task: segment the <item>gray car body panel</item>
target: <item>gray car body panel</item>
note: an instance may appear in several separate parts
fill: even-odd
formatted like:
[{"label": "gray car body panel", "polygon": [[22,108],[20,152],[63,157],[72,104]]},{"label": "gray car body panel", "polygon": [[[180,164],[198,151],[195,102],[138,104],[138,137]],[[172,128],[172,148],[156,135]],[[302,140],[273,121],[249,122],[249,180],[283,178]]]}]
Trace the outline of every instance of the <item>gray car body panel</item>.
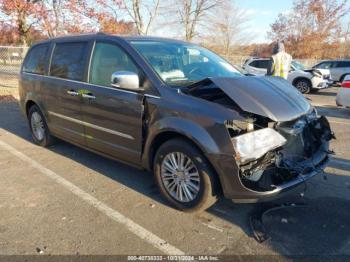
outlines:
[{"label": "gray car body panel", "polygon": [[[312,67],[317,69],[321,68],[321,69],[325,68],[329,70],[330,71],[331,79],[336,82],[341,82],[344,77],[349,74],[350,74],[350,66],[346,67],[338,67],[337,64],[339,62],[346,62],[350,63],[350,61],[349,59],[346,59],[342,60],[325,60]],[[330,64],[330,67],[324,67],[324,64]]]},{"label": "gray car body panel", "polygon": [[267,117],[275,121],[289,121],[297,118],[305,114],[311,110],[311,106],[301,93],[296,90],[289,82],[281,78],[273,77],[250,77],[224,78],[216,78],[210,79],[220,88],[234,101],[240,106],[242,110]]},{"label": "gray car body panel", "polygon": [[[116,88],[96,86],[88,83],[87,64],[83,81],[73,81],[65,79],[58,79],[49,75],[50,56],[47,57],[47,69],[44,75],[36,75],[21,71],[19,89],[21,110],[26,114],[26,106],[30,103],[38,104],[46,118],[49,129],[54,135],[79,146],[110,158],[149,170],[152,170],[152,161],[156,150],[154,146],[162,135],[169,134],[188,139],[202,151],[218,175],[225,198],[254,201],[265,198],[267,194],[250,190],[243,186],[239,178],[237,164],[234,158],[234,151],[230,137],[224,123],[228,120],[246,120],[239,112],[200,98],[184,94],[180,90],[167,86],[139,53],[129,44],[128,40],[147,39],[173,42],[178,40],[143,37],[121,37],[102,34],[63,37],[42,42],[49,44],[51,53],[56,43],[74,42],[85,41],[89,43],[88,57],[91,56],[94,41],[106,41],[114,43],[123,48],[131,57],[137,66],[141,68],[148,83],[144,91],[140,92],[128,91]],[[244,110],[269,117],[273,120],[290,120],[308,112],[310,106],[304,98],[284,80],[265,78],[247,78],[243,77],[239,79],[212,79],[216,84]],[[47,112],[47,96],[52,96],[51,102],[60,106],[60,101],[66,99],[68,89],[91,91],[96,96],[97,102],[84,100],[80,97],[72,98],[77,100],[72,104],[66,104],[67,109],[74,107],[75,116],[67,115],[83,122],[78,131],[83,138],[79,140],[70,138],[67,133],[62,131],[66,127],[61,125]],[[128,143],[121,137],[115,136],[120,132],[132,138],[132,148],[128,148]],[[117,105],[122,101],[124,96],[126,103],[122,106]],[[79,107],[81,111],[81,116],[75,114]],[[59,87],[53,91],[51,83]],[[273,196],[278,195],[282,192],[274,192]],[[68,112],[61,111],[62,116]],[[132,121],[132,125],[128,125],[128,121]],[[104,136],[104,131],[109,134]],[[140,127],[144,129],[141,133]],[[94,133],[89,132],[94,129]]]}]

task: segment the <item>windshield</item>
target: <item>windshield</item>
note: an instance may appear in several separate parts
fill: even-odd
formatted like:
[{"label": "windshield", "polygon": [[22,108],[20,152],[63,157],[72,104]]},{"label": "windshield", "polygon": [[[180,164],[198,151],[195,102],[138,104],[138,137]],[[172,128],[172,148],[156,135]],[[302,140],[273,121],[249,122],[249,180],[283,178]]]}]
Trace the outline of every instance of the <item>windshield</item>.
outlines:
[{"label": "windshield", "polygon": [[297,70],[304,70],[305,68],[305,66],[301,63],[297,61],[293,60],[292,62],[292,66]]},{"label": "windshield", "polygon": [[166,83],[172,86],[176,86],[187,85],[204,79],[210,77],[235,77],[243,75],[230,64],[212,52],[204,48],[195,45],[184,43],[179,43],[156,41],[136,40],[138,41],[130,41],[131,44],[148,62],[162,79]]}]

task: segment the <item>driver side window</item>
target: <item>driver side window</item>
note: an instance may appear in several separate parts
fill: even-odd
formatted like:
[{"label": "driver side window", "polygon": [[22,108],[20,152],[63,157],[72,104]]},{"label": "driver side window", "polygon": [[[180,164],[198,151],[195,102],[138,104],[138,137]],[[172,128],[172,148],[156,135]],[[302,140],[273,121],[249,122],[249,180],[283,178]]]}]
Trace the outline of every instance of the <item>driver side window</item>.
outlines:
[{"label": "driver side window", "polygon": [[121,71],[126,71],[133,72],[138,74],[138,70],[137,67],[126,52],[116,45],[111,43],[96,42],[93,53],[91,63],[89,77],[89,83],[104,86],[111,86],[111,77],[114,72]]}]

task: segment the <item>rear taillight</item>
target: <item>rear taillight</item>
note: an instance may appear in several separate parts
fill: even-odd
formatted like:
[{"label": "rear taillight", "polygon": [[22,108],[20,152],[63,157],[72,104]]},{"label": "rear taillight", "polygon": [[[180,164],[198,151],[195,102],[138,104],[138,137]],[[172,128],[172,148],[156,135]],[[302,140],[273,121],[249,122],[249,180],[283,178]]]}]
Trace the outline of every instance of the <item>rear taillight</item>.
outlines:
[{"label": "rear taillight", "polygon": [[350,81],[343,81],[342,83],[342,87],[346,88],[350,88]]}]

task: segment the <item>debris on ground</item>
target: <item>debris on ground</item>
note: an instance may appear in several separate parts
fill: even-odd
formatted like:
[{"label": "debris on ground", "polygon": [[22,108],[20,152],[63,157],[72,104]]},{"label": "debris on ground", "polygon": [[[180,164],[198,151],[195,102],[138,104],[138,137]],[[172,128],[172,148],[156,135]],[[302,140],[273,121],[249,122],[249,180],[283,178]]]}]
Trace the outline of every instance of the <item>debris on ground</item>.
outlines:
[{"label": "debris on ground", "polygon": [[267,234],[261,219],[261,217],[257,216],[251,216],[250,219],[250,226],[252,230],[253,234],[254,237],[257,242],[262,243],[269,239],[269,238],[268,234]]},{"label": "debris on ground", "polygon": [[[270,237],[267,233],[263,223],[263,216],[269,213],[270,212],[286,208],[292,208],[305,207],[305,203],[283,203],[285,204],[281,204],[272,206],[271,205],[264,207],[266,208],[261,208],[250,216],[250,225],[254,237],[257,242],[262,243],[269,239]],[[282,217],[281,222],[282,223],[288,223],[288,219]]]}]

